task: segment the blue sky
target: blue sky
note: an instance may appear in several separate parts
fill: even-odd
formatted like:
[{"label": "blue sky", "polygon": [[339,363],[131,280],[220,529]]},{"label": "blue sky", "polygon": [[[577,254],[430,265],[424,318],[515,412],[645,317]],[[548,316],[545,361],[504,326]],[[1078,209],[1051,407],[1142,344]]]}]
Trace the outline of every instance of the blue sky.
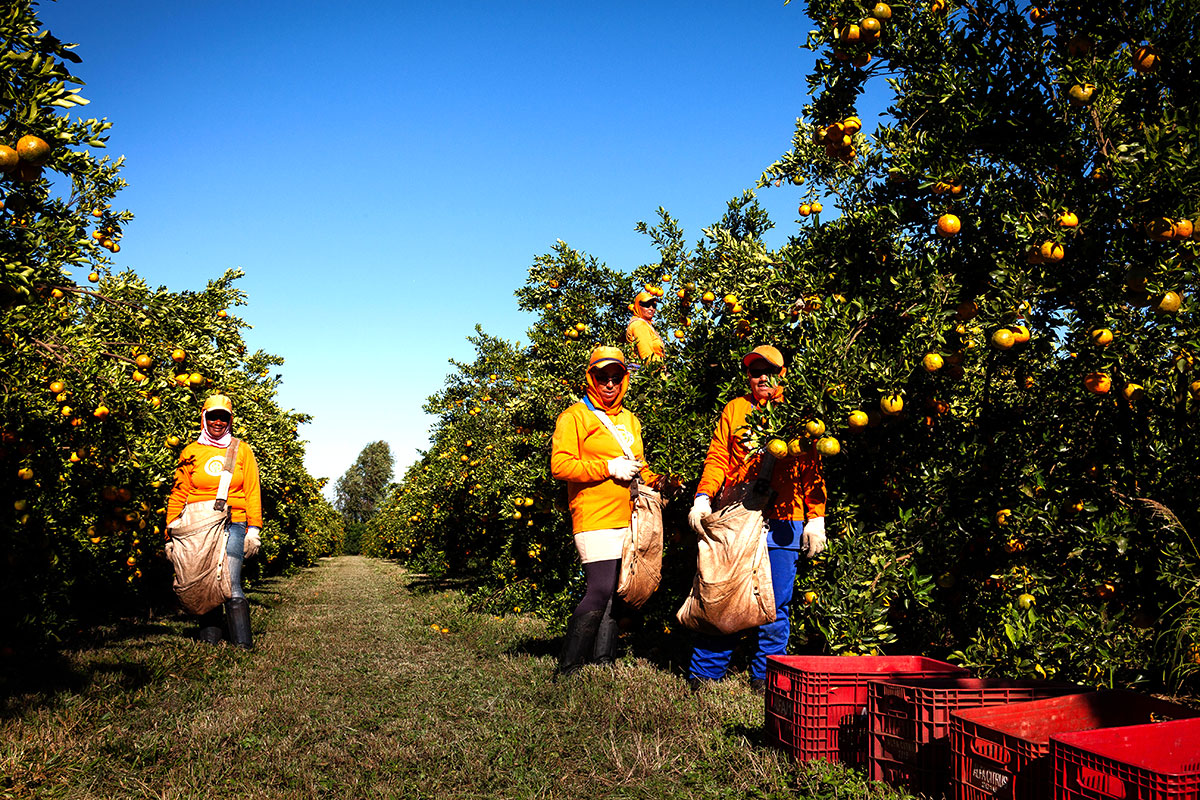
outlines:
[{"label": "blue sky", "polygon": [[[194,290],[232,266],[246,271],[248,344],[285,357],[281,403],[315,416],[303,430],[311,473],[336,479],[370,440],[388,440],[400,472],[429,441],[423,400],[442,386],[452,358],[470,358],[469,335],[477,321],[491,334],[520,339],[531,320],[516,310],[514,294],[533,259],[560,238],[621,270],[656,260],[650,241],[633,230],[662,204],[682,221],[690,242],[788,146],[813,55],[799,48],[810,27],[800,4],[779,1],[626,3],[340,2],[165,3],[160,0],[63,0],[41,4],[41,19],[61,40],[78,42],[87,115],[111,119],[110,153],[126,155],[128,188],[115,203],[135,213],[116,259],[157,285]],[[760,193],[777,224],[775,243],[792,231],[799,189],[789,187]]]}]

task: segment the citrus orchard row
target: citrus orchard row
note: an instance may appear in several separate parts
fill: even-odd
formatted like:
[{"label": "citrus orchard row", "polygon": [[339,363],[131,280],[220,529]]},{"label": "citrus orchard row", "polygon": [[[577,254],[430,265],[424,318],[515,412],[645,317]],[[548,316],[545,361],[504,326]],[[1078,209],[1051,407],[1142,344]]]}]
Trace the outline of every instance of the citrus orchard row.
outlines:
[{"label": "citrus orchard row", "polygon": [[106,253],[115,253],[130,212],[112,210],[112,200],[124,184],[119,175],[121,162],[96,157],[90,148],[103,148],[107,120],[72,120],[60,110],[86,105],[66,64],[79,61],[71,48],[40,27],[31,2],[17,2],[0,11],[0,98],[0,384],[0,581],[11,598],[0,615],[0,657],[12,653],[13,642],[40,642],[63,635],[85,620],[153,605],[172,607],[170,568],[163,556],[165,508],[179,451],[198,433],[200,402],[213,391],[227,392],[236,403],[235,434],[253,445],[261,468],[264,506],[263,559],[250,562],[251,577],[310,563],[341,546],[341,521],[303,466],[303,446],[297,428],[307,417],[278,407],[275,397],[280,376],[270,373],[282,360],[262,352],[247,354],[241,331],[245,324],[226,310],[246,301],[234,284],[240,273],[231,270],[199,292],[155,290],[131,271],[115,273]]},{"label": "citrus orchard row", "polygon": [[[480,608],[534,610],[562,622],[582,586],[559,487],[548,475],[548,440],[557,414],[578,396],[587,352],[596,344],[620,343],[634,291],[664,287],[656,326],[666,334],[666,360],[638,371],[627,400],[642,419],[651,467],[679,477],[681,501],[669,512],[665,583],[645,611],[646,633],[661,637],[689,583],[695,551],[682,520],[719,407],[744,388],[738,357],[757,343],[773,343],[789,355],[785,401],[752,418],[752,445],[785,454],[821,441],[830,493],[830,548],[799,580],[793,645],[836,652],[921,652],[952,657],[986,672],[1068,678],[1101,684],[1174,683],[1194,676],[1200,635],[1200,554],[1190,534],[1200,523],[1194,500],[1200,461],[1191,443],[1197,431],[1200,325],[1193,302],[1198,248],[1191,222],[1200,216],[1198,22],[1186,8],[1153,2],[1051,3],[1036,9],[1005,2],[864,5],[854,0],[809,0],[807,47],[818,55],[791,148],[759,177],[761,190],[797,193],[798,216],[784,244],[769,247],[763,237],[773,226],[751,192],[737,198],[693,246],[667,212],[640,227],[659,252],[655,263],[620,273],[561,243],[533,264],[517,301],[535,317],[526,346],[476,333],[477,359],[459,364],[426,408],[437,419],[430,450],[406,473],[395,498],[371,525],[368,549],[432,570],[471,576]],[[889,96],[888,114],[872,127],[861,121],[860,96]],[[821,202],[839,210],[832,220],[813,212]]]}]

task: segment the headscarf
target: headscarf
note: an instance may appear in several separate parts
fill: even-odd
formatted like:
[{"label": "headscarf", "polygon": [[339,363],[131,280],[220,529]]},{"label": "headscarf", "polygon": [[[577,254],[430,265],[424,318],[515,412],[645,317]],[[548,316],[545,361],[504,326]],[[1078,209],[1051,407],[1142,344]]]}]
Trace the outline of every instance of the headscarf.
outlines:
[{"label": "headscarf", "polygon": [[[230,398],[222,394],[215,394],[206,399],[202,407],[200,433],[197,441],[203,445],[224,448],[228,447],[232,438],[232,414],[233,410]],[[230,415],[230,424],[224,435],[218,439],[214,439],[208,432],[206,416],[209,412],[217,409],[227,411]]]},{"label": "headscarf", "polygon": [[636,295],[633,305],[633,313],[635,317],[651,322],[649,309],[643,307],[643,303],[645,303],[658,300],[657,296],[647,291],[642,291]]},{"label": "headscarf", "polygon": [[[587,396],[595,407],[611,415],[620,411],[622,407],[622,401],[628,388],[630,377],[623,353],[619,348],[608,346],[597,346],[591,353],[586,371]],[[626,371],[619,385],[618,393],[610,405],[606,405],[602,399],[592,373],[593,369],[604,366],[611,363],[617,363]]]}]

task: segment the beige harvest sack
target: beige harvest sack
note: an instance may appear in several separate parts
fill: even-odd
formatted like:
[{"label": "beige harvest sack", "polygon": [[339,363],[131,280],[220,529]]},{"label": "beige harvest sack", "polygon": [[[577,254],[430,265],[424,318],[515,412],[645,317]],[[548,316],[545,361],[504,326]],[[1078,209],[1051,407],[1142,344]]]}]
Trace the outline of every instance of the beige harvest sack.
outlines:
[{"label": "beige harvest sack", "polygon": [[217,496],[214,501],[200,501],[186,504],[180,517],[169,526],[170,537],[166,546],[166,554],[174,568],[173,588],[185,610],[196,615],[201,615],[222,604],[232,596],[231,584],[226,551],[231,514],[226,502],[239,439],[234,438],[226,451],[225,461]]},{"label": "beige harvest sack", "polygon": [[769,495],[753,492],[751,482],[735,487],[729,503],[700,520],[703,532],[698,538],[697,572],[691,591],[676,615],[681,624],[699,632],[712,635],[724,635],[759,626],[775,620],[776,610],[767,551],[765,510]]},{"label": "beige harvest sack", "polygon": [[627,604],[639,609],[658,588],[661,577],[663,546],[663,499],[657,491],[635,483],[637,490],[629,533],[624,541],[619,582],[617,592]]}]

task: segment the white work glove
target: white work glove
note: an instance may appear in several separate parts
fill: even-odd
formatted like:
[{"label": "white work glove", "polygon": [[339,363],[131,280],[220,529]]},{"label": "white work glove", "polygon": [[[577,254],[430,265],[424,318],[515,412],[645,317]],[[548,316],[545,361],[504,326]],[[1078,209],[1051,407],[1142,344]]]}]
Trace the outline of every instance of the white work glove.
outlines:
[{"label": "white work glove", "polygon": [[688,524],[697,535],[701,535],[703,532],[701,521],[704,517],[712,513],[711,503],[708,496],[702,494],[696,496],[694,500],[693,505],[688,515]]},{"label": "white work glove", "polygon": [[258,527],[249,526],[244,541],[244,555],[246,558],[255,556],[261,547],[260,530]]},{"label": "white work glove", "polygon": [[609,460],[607,464],[609,475],[618,481],[629,482],[640,472],[642,465],[636,460],[623,456]]},{"label": "white work glove", "polygon": [[827,540],[825,532],[824,517],[814,517],[806,522],[803,529],[802,545],[808,558],[813,558],[823,552],[826,546]]}]

